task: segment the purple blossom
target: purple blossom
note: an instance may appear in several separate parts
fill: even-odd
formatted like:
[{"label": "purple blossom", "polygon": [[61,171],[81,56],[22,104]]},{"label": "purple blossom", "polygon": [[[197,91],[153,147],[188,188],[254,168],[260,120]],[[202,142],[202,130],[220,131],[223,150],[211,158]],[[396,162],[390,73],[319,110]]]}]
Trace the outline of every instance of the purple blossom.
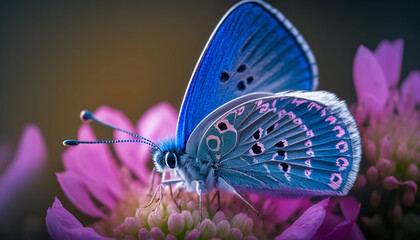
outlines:
[{"label": "purple blossom", "polygon": [[[121,163],[116,162],[108,145],[83,145],[67,149],[63,154],[63,163],[65,171],[57,174],[58,181],[66,195],[75,206],[87,215],[98,218],[90,227],[85,227],[65,209],[57,199],[47,213],[47,229],[53,239],[76,239],[80,238],[101,239],[115,238],[164,239],[184,238],[189,239],[205,238],[248,239],[272,238],[287,239],[293,237],[297,239],[310,239],[316,234],[320,226],[325,224],[329,199],[325,199],[314,205],[307,198],[293,199],[285,199],[255,195],[245,195],[256,208],[260,210],[261,217],[257,216],[251,208],[231,194],[225,192],[221,193],[221,211],[218,211],[217,201],[204,200],[203,220],[200,219],[196,194],[174,189],[172,195],[168,187],[164,188],[162,202],[155,200],[150,207],[144,207],[151,199],[148,189],[151,175],[147,165],[150,160],[148,145],[132,143],[133,144],[113,144],[115,153]],[[107,107],[100,107],[94,114],[101,120],[139,134],[154,141],[175,134],[177,115],[175,110],[168,104],[162,103],[148,110],[140,119],[135,128],[121,112]],[[85,140],[97,140],[89,125],[85,124],[79,129],[78,138]],[[128,137],[118,132],[114,132],[114,139],[125,139]],[[339,224],[335,222],[330,226]]]},{"label": "purple blossom", "polygon": [[14,221],[15,216],[18,215],[18,209],[14,209],[10,212],[10,207],[16,199],[18,195],[22,193],[39,175],[44,168],[46,163],[47,152],[44,140],[41,132],[37,126],[33,125],[27,125],[24,129],[20,139],[18,147],[13,157],[11,155],[11,147],[6,143],[1,143],[0,146],[0,208],[0,235],[7,234],[9,223]]},{"label": "purple blossom", "polygon": [[418,175],[420,164],[420,113],[418,109],[420,102],[420,71],[412,71],[399,86],[404,43],[402,39],[398,39],[392,42],[382,41],[374,52],[361,45],[355,56],[353,68],[355,87],[358,99],[358,104],[352,107],[361,134],[364,152],[360,173],[355,185],[355,194],[361,202],[366,202],[361,211],[362,219],[367,230],[368,236],[376,238],[395,238],[399,236],[403,238],[420,238],[420,230],[416,225],[420,224],[420,214],[415,210],[419,200],[416,196],[419,179]]}]

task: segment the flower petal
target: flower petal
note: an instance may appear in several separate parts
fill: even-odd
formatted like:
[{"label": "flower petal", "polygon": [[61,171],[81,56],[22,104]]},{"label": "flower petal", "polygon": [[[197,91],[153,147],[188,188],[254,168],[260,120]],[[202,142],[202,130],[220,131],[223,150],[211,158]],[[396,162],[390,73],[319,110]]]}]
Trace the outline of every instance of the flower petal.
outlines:
[{"label": "flower petal", "polygon": [[57,173],[57,178],[61,187],[68,198],[77,208],[86,214],[95,217],[103,217],[104,215],[93,202],[89,194],[88,188],[85,184],[80,178],[79,176],[71,172],[65,172],[63,173]]},{"label": "flower petal", "polygon": [[328,205],[330,198],[328,198],[321,201],[307,209],[294,223],[279,236],[275,238],[276,240],[287,239],[311,239],[314,235],[322,223],[325,217],[326,213],[326,208]]},{"label": "flower petal", "polygon": [[97,233],[93,229],[89,227],[85,227],[70,213],[64,208],[59,200],[56,197],[52,207],[47,210],[46,225],[48,232],[53,240],[58,239],[75,239],[73,240],[82,239],[88,239],[97,240],[112,239],[101,236]]},{"label": "flower petal", "polygon": [[376,49],[374,54],[375,54],[377,60],[381,66],[388,84],[388,86],[393,87],[397,87],[401,72],[404,43],[403,39],[397,39],[392,42],[385,40],[380,43]]},{"label": "flower petal", "polygon": [[[114,144],[113,146],[117,155],[126,166],[132,171],[133,171],[140,180],[145,183],[149,181],[149,177],[150,171],[146,168],[145,163],[150,157],[150,152],[145,144],[135,143],[122,143],[118,144]],[[103,121],[121,129],[134,133],[136,133],[134,126],[128,118],[120,111],[111,108],[106,106],[102,106],[95,111],[95,116]],[[122,132],[114,130],[114,139],[138,139]],[[138,155],[139,149],[145,149],[147,150],[142,150],[148,154],[140,156]]]},{"label": "flower petal", "polygon": [[342,212],[345,219],[356,219],[359,213],[361,205],[355,198],[351,196],[346,196],[348,197],[343,197],[339,199],[340,203],[340,208]]},{"label": "flower petal", "polygon": [[[137,131],[142,136],[147,138],[156,143],[160,140],[170,137],[175,137],[176,132],[177,116],[177,112],[169,103],[163,102],[148,109],[142,116],[138,121],[136,125]],[[138,160],[142,162],[141,166],[146,166],[148,161],[151,159],[150,150],[150,146],[145,144],[141,144],[137,149]],[[146,181],[151,178],[148,173],[145,177]]]},{"label": "flower petal", "polygon": [[[177,118],[178,115],[175,109],[168,103],[163,102],[148,109],[142,116],[138,121],[136,125],[137,131],[143,136],[151,140],[156,143],[161,140],[167,138],[171,137],[175,137],[176,132]],[[142,155],[141,159],[148,161],[150,157],[149,150],[149,146],[145,145],[138,149],[140,157]]]},{"label": "flower petal", "polygon": [[5,141],[1,141],[0,144],[0,172],[3,172],[6,168],[9,163],[10,165],[11,151],[11,147],[9,143]]},{"label": "flower petal", "polygon": [[[63,162],[66,170],[77,174],[97,200],[101,201],[105,205],[109,208],[113,209],[117,200],[123,197],[122,185],[118,173],[118,169],[109,149],[107,145],[81,145],[69,149],[63,153]],[[79,128],[78,138],[81,139],[91,141],[95,141],[96,139],[90,126],[84,125]]]},{"label": "flower petal", "polygon": [[324,235],[323,239],[328,240],[333,240],[337,239],[344,240],[361,240],[365,239],[365,238],[358,227],[355,221],[355,219],[348,219],[344,221],[335,226],[333,230],[325,236]]},{"label": "flower petal", "polygon": [[18,149],[12,161],[5,171],[0,177],[0,217],[7,206],[9,202],[20,189],[31,182],[36,175],[45,167],[47,151],[42,134],[38,127],[34,125],[27,125],[24,130],[20,140]]},{"label": "flower petal", "polygon": [[412,71],[406,78],[403,83],[402,86],[402,97],[403,99],[412,98],[416,103],[420,103],[420,93],[419,95],[420,89],[420,71]]},{"label": "flower petal", "polygon": [[[266,202],[271,204],[269,205],[275,207],[274,209],[276,213],[274,214],[277,222],[283,222],[288,220],[292,215],[296,213],[296,211],[302,207],[302,203],[303,203],[307,200],[304,198],[273,198],[273,202]],[[271,213],[269,214],[272,214],[272,210]]]},{"label": "flower petal", "polygon": [[[372,111],[371,114],[376,115],[384,109],[387,100],[389,96],[389,90],[388,85],[385,78],[384,73],[380,65],[371,51],[364,46],[362,44],[358,49],[354,60],[353,67],[353,71],[355,88],[357,95],[359,104],[364,101],[365,105],[368,105],[367,110]],[[377,101],[368,101],[367,94],[369,98],[373,98]]]}]

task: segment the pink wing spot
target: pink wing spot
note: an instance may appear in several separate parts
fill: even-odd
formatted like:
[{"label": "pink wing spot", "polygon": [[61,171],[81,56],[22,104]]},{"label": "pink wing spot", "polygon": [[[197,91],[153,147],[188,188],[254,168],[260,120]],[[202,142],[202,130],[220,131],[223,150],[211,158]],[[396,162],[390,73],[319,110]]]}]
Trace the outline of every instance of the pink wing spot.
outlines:
[{"label": "pink wing spot", "polygon": [[324,120],[330,122],[330,125],[335,123],[337,120],[336,118],[332,116],[329,116]]},{"label": "pink wing spot", "polygon": [[306,125],[301,125],[300,128],[305,131],[307,130],[307,129]]},{"label": "pink wing spot", "polygon": [[334,131],[338,130],[338,132],[336,136],[340,138],[345,134],[345,132],[342,128],[341,126],[336,126],[333,128],[333,132]]},{"label": "pink wing spot", "polygon": [[287,179],[289,182],[291,178],[290,177],[288,173],[286,173],[284,174],[286,179]]},{"label": "pink wing spot", "polygon": [[306,100],[299,100],[296,98],[291,102],[297,105],[298,106],[303,103],[306,103],[308,101]]},{"label": "pink wing spot", "polygon": [[310,177],[312,170],[313,169],[306,169],[304,172],[304,173],[307,178],[311,178]]},{"label": "pink wing spot", "polygon": [[255,158],[253,158],[253,163],[258,163],[259,161]]},{"label": "pink wing spot", "polygon": [[267,103],[263,104],[262,104],[257,108],[260,108],[260,112],[258,113],[263,113],[268,110],[269,104]]},{"label": "pink wing spot", "polygon": [[348,160],[346,158],[340,157],[338,159],[337,157],[336,163],[339,168],[340,171],[342,171],[346,169],[346,168],[349,164]]},{"label": "pink wing spot", "polygon": [[318,111],[322,109],[322,107],[316,103],[314,102],[312,102],[308,104],[308,111],[311,111],[314,106]]},{"label": "pink wing spot", "polygon": [[348,150],[348,146],[347,142],[346,142],[342,140],[341,142],[340,140],[340,142],[336,144],[336,149],[339,149],[341,154],[342,153],[343,153],[347,151]]},{"label": "pink wing spot", "polygon": [[310,147],[312,146],[312,144],[311,140],[308,139],[305,143],[305,146]]},{"label": "pink wing spot", "polygon": [[277,101],[277,99],[275,99],[272,103],[272,107],[275,108]]},{"label": "pink wing spot", "polygon": [[217,154],[215,155],[216,159],[220,160],[221,155],[219,154]]},{"label": "pink wing spot", "polygon": [[257,102],[257,106],[260,106],[262,104],[262,100],[260,100]]},{"label": "pink wing spot", "polygon": [[[220,149],[220,138],[214,135],[209,135],[211,136],[208,136],[206,140],[207,146],[211,151],[219,151]],[[214,143],[216,143],[216,147],[213,146],[213,144],[210,144],[210,141]]]},{"label": "pink wing spot", "polygon": [[311,161],[312,160],[309,159],[305,160],[305,164],[309,167],[313,167],[311,165]]},{"label": "pink wing spot", "polygon": [[288,112],[287,115],[288,115],[290,119],[295,119],[296,116],[295,115],[292,111]]},{"label": "pink wing spot", "polygon": [[286,115],[286,111],[287,110],[283,109],[278,112],[278,116],[281,118]]},{"label": "pink wing spot", "polygon": [[305,152],[312,157],[316,156],[314,154],[314,152],[310,147],[308,151]]},{"label": "pink wing spot", "polygon": [[288,97],[281,97],[280,100],[284,100],[290,98]]},{"label": "pink wing spot", "polygon": [[321,117],[324,117],[326,114],[326,109],[324,108],[321,113]]},{"label": "pink wing spot", "polygon": [[297,118],[293,120],[294,123],[298,125],[302,124],[302,122],[301,118]]},{"label": "pink wing spot", "polygon": [[243,114],[245,106],[241,106],[243,107],[238,108],[238,112],[237,115],[239,116]]},{"label": "pink wing spot", "polygon": [[314,136],[314,134],[312,130],[308,130],[306,133],[307,136],[312,137]]},{"label": "pink wing spot", "polygon": [[332,182],[329,185],[330,187],[334,189],[338,189],[340,186],[342,182],[342,179],[341,174],[337,173],[333,173],[331,176],[330,181]]}]

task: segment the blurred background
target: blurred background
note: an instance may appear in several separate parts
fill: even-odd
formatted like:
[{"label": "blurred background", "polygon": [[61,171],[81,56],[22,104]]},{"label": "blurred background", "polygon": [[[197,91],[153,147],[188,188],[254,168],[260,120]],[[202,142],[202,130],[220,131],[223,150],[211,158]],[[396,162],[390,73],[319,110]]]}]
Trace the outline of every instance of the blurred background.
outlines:
[{"label": "blurred background", "polygon": [[[7,219],[7,224],[0,227],[0,238],[21,238],[34,239],[47,237],[44,222],[46,211],[57,195],[66,208],[85,224],[91,221],[68,202],[57,182],[55,172],[63,171],[60,154],[65,150],[61,143],[65,138],[75,138],[80,125],[79,114],[82,109],[94,110],[100,105],[108,105],[121,110],[134,122],[150,107],[162,101],[168,101],[178,110],[192,71],[201,52],[213,29],[224,14],[236,1],[229,0],[197,1],[115,1],[105,0],[45,1],[1,1],[0,5],[0,140],[8,141],[16,149],[21,132],[26,124],[33,123],[39,126],[45,138],[48,151],[47,165],[41,175],[15,197],[7,214],[1,217]],[[403,38],[405,42],[402,75],[402,80],[412,69],[420,69],[420,1],[309,1],[288,1],[267,1],[281,11],[299,30],[311,47],[317,59],[320,71],[320,89],[331,91],[351,103],[356,100],[352,80],[352,62],[358,46],[362,44],[373,50],[381,40]],[[109,137],[112,131],[97,127],[99,137]],[[32,234],[22,234],[22,229],[28,226]]]}]

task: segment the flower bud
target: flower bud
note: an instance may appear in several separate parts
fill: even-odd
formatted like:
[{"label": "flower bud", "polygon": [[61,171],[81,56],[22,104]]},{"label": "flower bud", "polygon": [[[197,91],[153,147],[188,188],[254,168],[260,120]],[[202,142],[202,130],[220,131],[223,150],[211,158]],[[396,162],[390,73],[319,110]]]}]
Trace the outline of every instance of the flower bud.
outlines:
[{"label": "flower bud", "polygon": [[242,239],[243,237],[243,235],[241,231],[237,228],[232,228],[229,235],[227,239],[238,240]]},{"label": "flower bud", "polygon": [[257,240],[259,239],[254,236],[247,236],[243,239],[246,240]]},{"label": "flower bud", "polygon": [[383,222],[380,216],[379,215],[375,215],[371,218],[370,218],[362,216],[361,218],[367,228],[374,232],[378,233],[382,231],[383,229]]},{"label": "flower bud", "polygon": [[410,206],[414,203],[415,199],[415,193],[410,191],[405,191],[402,198],[402,201],[405,206]]},{"label": "flower bud", "polygon": [[150,213],[148,217],[148,224],[151,228],[154,227],[160,228],[162,227],[164,222],[159,212],[154,211]]},{"label": "flower bud", "polygon": [[[165,236],[161,229],[155,227],[151,229],[149,233],[150,237],[151,238],[155,240],[164,240],[165,238]],[[138,239],[143,239],[139,237]]]},{"label": "flower bud", "polygon": [[230,232],[231,228],[229,222],[226,220],[221,220],[217,225],[217,232],[216,237],[221,238],[226,238],[227,236]]},{"label": "flower bud", "polygon": [[369,162],[371,164],[375,164],[376,162],[376,148],[375,144],[371,141],[367,139],[365,140],[364,153],[366,154],[366,158]]},{"label": "flower bud", "polygon": [[193,224],[194,222],[193,226],[197,226],[200,223],[201,219],[200,213],[199,210],[195,209],[197,210],[195,210],[192,212]]},{"label": "flower bud", "polygon": [[221,221],[226,219],[225,214],[221,211],[219,211],[213,216],[212,221],[216,224],[217,224]]},{"label": "flower bud", "polygon": [[396,153],[398,157],[398,159],[409,161],[409,154],[406,143],[400,143],[397,148]]},{"label": "flower bud", "polygon": [[135,217],[139,222],[142,227],[146,227],[148,226],[148,222],[147,221],[148,217],[144,209],[145,208],[139,208],[136,210]]},{"label": "flower bud", "polygon": [[392,212],[392,220],[394,224],[395,225],[399,225],[402,220],[403,214],[402,209],[399,203],[396,203]]},{"label": "flower bud", "polygon": [[138,239],[147,239],[151,238],[150,234],[146,228],[141,228],[138,232]]},{"label": "flower bud", "polygon": [[177,238],[171,234],[167,234],[165,240],[177,240]]},{"label": "flower bud", "polygon": [[380,146],[380,157],[383,158],[388,158],[388,159],[392,157],[392,144],[389,136],[387,134],[382,140]]},{"label": "flower bud", "polygon": [[394,176],[388,176],[382,180],[382,184],[385,189],[388,190],[394,190],[398,188],[401,184]]},{"label": "flower bud", "polygon": [[367,180],[366,176],[364,174],[360,174],[360,172],[354,184],[353,188],[356,189],[360,189],[364,187],[365,185],[366,187]]},{"label": "flower bud", "polygon": [[375,190],[375,191],[372,192],[370,196],[370,202],[371,204],[374,208],[378,208],[380,204],[381,200],[381,196],[379,192]]},{"label": "flower bud", "polygon": [[185,222],[185,229],[190,230],[188,229],[192,229],[194,222],[193,218],[190,212],[185,210],[180,213],[184,216]]},{"label": "flower bud", "polygon": [[232,226],[233,228],[237,228],[242,231],[241,232],[245,234],[249,231],[252,230],[253,224],[253,220],[250,218],[244,213],[240,213],[236,215],[235,215],[232,220]]},{"label": "flower bud", "polygon": [[179,213],[179,210],[177,206],[174,202],[172,202],[168,204],[166,208],[166,214],[169,215],[176,213]]},{"label": "flower bud", "polygon": [[126,231],[127,232],[132,235],[136,235],[138,233],[138,229],[142,228],[141,227],[140,223],[137,219],[132,217],[129,217],[125,219],[123,224],[124,224]]},{"label": "flower bud", "polygon": [[379,171],[382,176],[387,176],[391,175],[394,171],[395,167],[394,166],[391,162],[391,161],[385,158],[380,158],[380,160],[376,163],[376,167],[377,167]]},{"label": "flower bud", "polygon": [[378,169],[374,166],[370,166],[368,170],[367,169],[367,174],[366,174],[369,181],[374,183],[377,182],[379,176],[378,173]]},{"label": "flower bud", "polygon": [[411,163],[408,167],[406,173],[407,177],[412,180],[416,181],[418,178],[419,170],[417,166],[415,164]]},{"label": "flower bud", "polygon": [[192,231],[186,234],[185,240],[196,240],[200,237],[200,233],[197,229],[193,229]]},{"label": "flower bud", "polygon": [[185,223],[185,219],[184,215],[178,213],[174,213],[170,215],[168,219],[168,231],[174,235],[178,235],[184,231]]},{"label": "flower bud", "polygon": [[200,233],[200,237],[204,239],[209,239],[215,237],[217,230],[216,225],[211,221],[212,220],[206,219],[202,221],[199,226]]}]

